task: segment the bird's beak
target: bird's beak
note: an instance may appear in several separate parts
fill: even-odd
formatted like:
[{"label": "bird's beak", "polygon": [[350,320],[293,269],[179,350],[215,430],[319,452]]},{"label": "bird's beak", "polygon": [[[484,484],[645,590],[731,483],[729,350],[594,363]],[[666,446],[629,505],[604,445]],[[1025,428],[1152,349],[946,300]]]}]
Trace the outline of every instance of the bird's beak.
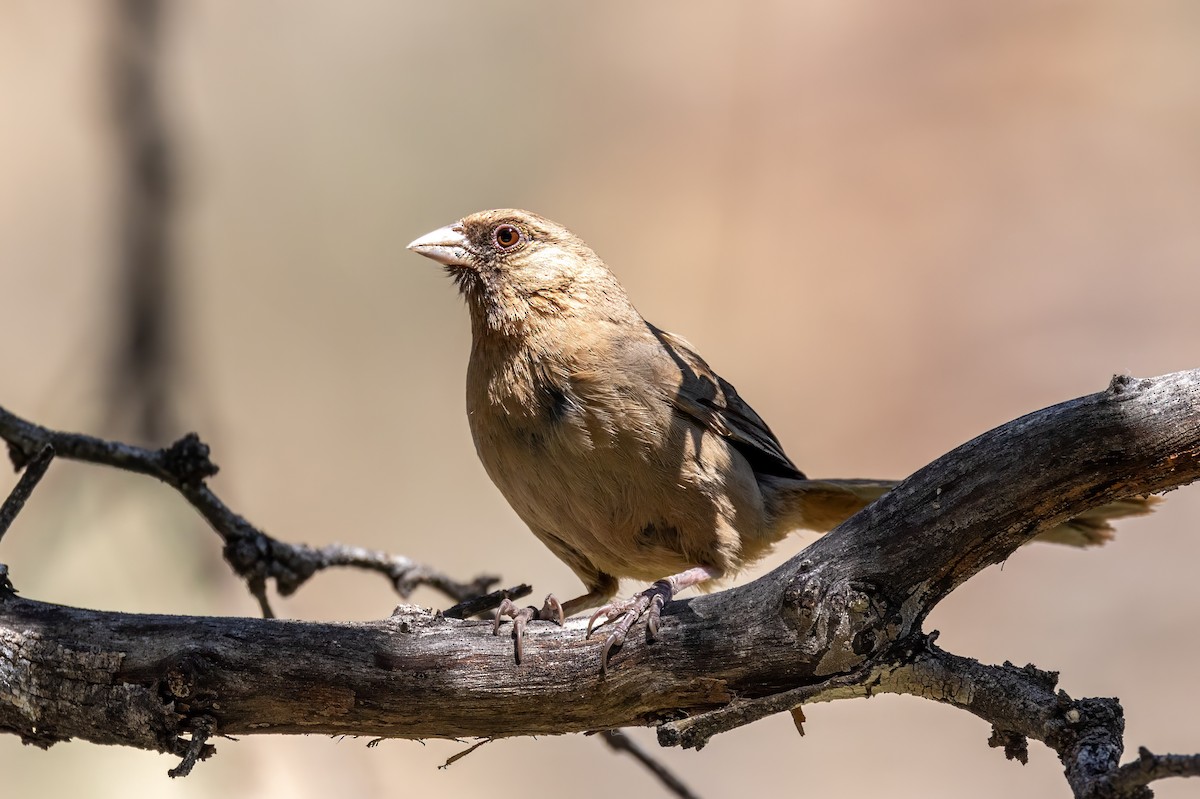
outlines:
[{"label": "bird's beak", "polygon": [[463,235],[461,225],[457,224],[443,227],[419,237],[408,245],[408,249],[445,265],[458,266],[469,266],[473,264],[465,236]]}]

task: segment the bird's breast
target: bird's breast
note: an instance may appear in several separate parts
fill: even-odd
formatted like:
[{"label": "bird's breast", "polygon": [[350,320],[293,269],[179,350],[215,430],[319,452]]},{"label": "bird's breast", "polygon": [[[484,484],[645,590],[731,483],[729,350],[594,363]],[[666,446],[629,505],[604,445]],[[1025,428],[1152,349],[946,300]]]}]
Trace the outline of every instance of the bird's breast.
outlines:
[{"label": "bird's breast", "polygon": [[614,375],[587,363],[512,358],[506,361],[473,362],[468,374],[468,415],[477,452],[488,474],[517,513],[536,532],[558,536],[602,571],[619,576],[650,578],[698,564],[729,569],[736,558],[735,527],[739,519],[752,527],[760,523],[761,504],[750,468],[734,456],[724,441],[696,426],[675,411],[668,396],[625,372]]}]

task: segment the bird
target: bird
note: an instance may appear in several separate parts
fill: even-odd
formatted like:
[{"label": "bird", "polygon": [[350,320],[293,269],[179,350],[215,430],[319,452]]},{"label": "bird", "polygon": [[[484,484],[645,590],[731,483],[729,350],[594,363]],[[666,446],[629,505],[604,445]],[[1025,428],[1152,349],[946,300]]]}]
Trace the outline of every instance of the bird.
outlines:
[{"label": "bird", "polygon": [[[474,213],[413,240],[407,248],[442,265],[462,294],[470,316],[472,343],[466,378],[466,413],[477,454],[490,478],[531,532],[578,576],[587,591],[563,603],[551,593],[541,607],[520,607],[506,598],[495,614],[492,633],[498,633],[502,619],[512,618],[516,662],[520,664],[526,624],[537,619],[563,624],[565,617],[593,608],[586,634],[612,623],[600,654],[602,674],[636,622],[646,614],[648,638],[655,640],[661,609],[686,587],[708,589],[753,563],[794,530],[827,532],[898,484],[895,480],[810,479],[789,459],[776,435],[729,382],[716,373],[688,341],[643,319],[615,275],[586,243],[563,226],[526,210],[498,209]],[[1042,534],[1041,539],[1079,547],[1102,543],[1111,536],[1110,520],[1149,512],[1153,497],[1135,497],[1097,507]],[[653,583],[627,600],[614,599],[622,577]]]}]

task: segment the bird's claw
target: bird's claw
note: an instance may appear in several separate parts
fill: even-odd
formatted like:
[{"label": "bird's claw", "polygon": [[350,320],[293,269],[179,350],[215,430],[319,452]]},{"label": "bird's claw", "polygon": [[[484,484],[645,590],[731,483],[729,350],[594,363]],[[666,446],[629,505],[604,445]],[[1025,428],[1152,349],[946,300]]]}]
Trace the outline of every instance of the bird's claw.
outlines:
[{"label": "bird's claw", "polygon": [[647,626],[648,639],[652,641],[657,639],[659,620],[662,608],[673,597],[673,590],[669,581],[661,580],[654,583],[651,587],[627,600],[609,602],[595,611],[588,621],[587,638],[595,630],[613,621],[614,626],[601,650],[601,675],[607,676],[608,663],[612,650],[621,648],[629,631],[639,618],[648,611]]},{"label": "bird's claw", "polygon": [[515,642],[515,661],[519,666],[523,657],[523,640],[527,622],[534,620],[544,620],[553,621],[562,626],[565,620],[562,606],[555,596],[552,594],[547,596],[542,608],[538,610],[535,606],[519,607],[509,598],[505,598],[497,609],[494,619],[493,635],[498,635],[502,618],[507,617],[513,619],[514,625],[512,634]]}]

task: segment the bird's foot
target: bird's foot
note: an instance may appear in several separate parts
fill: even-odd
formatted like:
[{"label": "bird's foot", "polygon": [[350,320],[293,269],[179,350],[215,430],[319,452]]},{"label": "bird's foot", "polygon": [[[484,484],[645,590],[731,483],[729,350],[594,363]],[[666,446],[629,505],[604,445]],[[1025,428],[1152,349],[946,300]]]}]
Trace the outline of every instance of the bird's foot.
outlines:
[{"label": "bird's foot", "polygon": [[561,627],[564,623],[564,612],[560,603],[553,594],[547,596],[541,609],[531,606],[520,608],[506,597],[498,608],[494,619],[493,634],[498,635],[502,617],[513,618],[514,626],[512,634],[515,641],[515,662],[520,665],[523,655],[523,640],[527,622],[534,620],[547,620],[556,622]]},{"label": "bird's foot", "polygon": [[589,638],[594,627],[597,629],[611,622],[615,623],[601,651],[601,675],[606,677],[609,657],[613,649],[619,649],[625,641],[629,631],[639,618],[648,611],[647,627],[648,639],[657,640],[659,618],[662,607],[673,598],[674,590],[670,580],[658,580],[652,586],[627,600],[619,600],[610,602],[596,610],[589,620],[587,634]]}]

